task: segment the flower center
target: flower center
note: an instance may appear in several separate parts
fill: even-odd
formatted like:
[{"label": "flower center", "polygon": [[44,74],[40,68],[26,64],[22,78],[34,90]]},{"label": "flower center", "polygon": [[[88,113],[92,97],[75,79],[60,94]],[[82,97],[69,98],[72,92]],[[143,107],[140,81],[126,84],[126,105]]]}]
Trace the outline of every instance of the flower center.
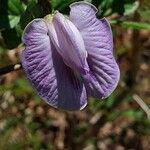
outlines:
[{"label": "flower center", "polygon": [[56,13],[52,14],[49,14],[44,17],[44,21],[45,20],[47,24],[51,23],[55,14]]}]

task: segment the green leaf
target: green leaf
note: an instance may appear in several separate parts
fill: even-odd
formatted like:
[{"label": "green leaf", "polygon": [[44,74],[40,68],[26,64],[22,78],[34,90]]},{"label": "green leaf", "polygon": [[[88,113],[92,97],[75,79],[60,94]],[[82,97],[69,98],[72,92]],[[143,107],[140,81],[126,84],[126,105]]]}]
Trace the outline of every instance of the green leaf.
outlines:
[{"label": "green leaf", "polygon": [[124,15],[130,15],[134,13],[137,9],[139,6],[139,2],[137,1],[133,3],[128,3],[124,5],[125,10]]},{"label": "green leaf", "polygon": [[121,113],[122,115],[130,118],[141,119],[142,119],[143,115],[144,115],[143,111],[137,110],[128,110],[126,111],[125,111]]},{"label": "green leaf", "polygon": [[115,20],[111,20],[110,23],[113,25],[118,25],[126,28],[139,29],[145,29],[150,30],[150,24],[140,22],[126,21]]},{"label": "green leaf", "polygon": [[19,16],[22,12],[23,14],[24,9],[25,5],[24,7],[23,2],[22,4],[20,0],[8,0],[8,13],[10,14]]},{"label": "green leaf", "polygon": [[95,0],[92,0],[92,3],[97,7],[99,11],[98,12],[98,16],[102,16],[100,17],[105,16],[111,15],[113,10],[112,9],[113,4],[113,0],[106,0],[108,1],[104,0],[99,1]]},{"label": "green leaf", "polygon": [[48,0],[51,2],[53,10],[54,9],[61,3],[61,0]]},{"label": "green leaf", "polygon": [[40,18],[44,17],[43,14],[43,12],[41,8],[37,3],[36,1],[31,1],[28,5],[26,10],[25,11],[21,16],[20,20],[21,28],[24,29],[29,22],[36,18]]},{"label": "green leaf", "polygon": [[112,13],[116,13],[120,15],[130,15],[134,13],[137,9],[139,5],[139,2],[134,0],[122,0],[124,1],[118,0],[106,0],[108,1],[104,0],[99,1],[97,0],[92,0],[92,3],[98,8],[99,8],[98,16],[108,16],[114,14]]},{"label": "green leaf", "polygon": [[9,22],[10,28],[14,28],[19,22],[20,21],[20,17],[19,16],[9,15],[8,18],[9,18]]},{"label": "green leaf", "polygon": [[17,25],[18,25],[20,17],[20,15],[24,12],[25,6],[20,0],[0,0],[0,29],[4,30],[7,29],[11,29],[15,27]]}]

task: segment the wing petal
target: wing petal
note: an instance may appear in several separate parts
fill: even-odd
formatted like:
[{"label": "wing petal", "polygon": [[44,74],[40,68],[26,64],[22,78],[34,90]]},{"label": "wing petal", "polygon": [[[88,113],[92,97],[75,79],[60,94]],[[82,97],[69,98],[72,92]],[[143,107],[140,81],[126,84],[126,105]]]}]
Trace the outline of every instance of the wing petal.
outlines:
[{"label": "wing petal", "polygon": [[70,20],[73,22],[80,32],[83,38],[85,45],[85,47],[88,53],[88,64],[90,69],[90,73],[84,77],[87,85],[89,95],[99,98],[103,98],[109,96],[113,91],[116,87],[118,83],[120,75],[120,72],[117,64],[113,55],[113,41],[112,32],[110,26],[108,22],[105,18],[100,20],[96,18],[96,14],[97,10],[93,5],[85,2],[76,2],[70,6],[71,8],[70,16]]},{"label": "wing petal", "polygon": [[25,45],[25,49],[23,51],[21,56],[23,68],[29,80],[33,87],[36,91],[43,99],[46,102],[50,105],[56,108],[59,108],[67,110],[77,110],[81,109],[85,107],[87,103],[87,97],[85,88],[81,79],[76,76],[69,67],[66,66],[63,61],[61,57],[57,52],[55,48],[51,42],[48,33],[48,28],[46,22],[42,19],[35,19],[27,26],[24,32],[23,37],[22,39]]}]

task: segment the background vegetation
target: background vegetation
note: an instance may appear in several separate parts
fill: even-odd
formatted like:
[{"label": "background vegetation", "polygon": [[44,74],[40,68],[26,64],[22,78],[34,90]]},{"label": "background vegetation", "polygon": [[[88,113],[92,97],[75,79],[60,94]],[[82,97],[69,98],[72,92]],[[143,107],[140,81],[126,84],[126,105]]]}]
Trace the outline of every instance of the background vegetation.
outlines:
[{"label": "background vegetation", "polygon": [[[90,98],[88,105],[83,111],[72,112],[68,112],[57,110],[47,105],[36,95],[26,79],[22,70],[13,72],[0,76],[0,150],[55,150],[127,150],[146,150],[150,149],[150,116],[148,107],[150,104],[150,5],[149,0],[87,0],[95,5],[99,10],[97,16],[100,18],[104,16],[108,18],[112,26],[114,39],[114,51],[121,70],[121,78],[118,87],[110,97],[102,101],[97,101]],[[0,67],[2,67],[19,62],[19,54],[23,48],[21,41],[22,32],[24,28],[32,19],[45,16],[54,10],[58,10],[65,14],[69,14],[69,4],[77,0],[0,0]]]}]

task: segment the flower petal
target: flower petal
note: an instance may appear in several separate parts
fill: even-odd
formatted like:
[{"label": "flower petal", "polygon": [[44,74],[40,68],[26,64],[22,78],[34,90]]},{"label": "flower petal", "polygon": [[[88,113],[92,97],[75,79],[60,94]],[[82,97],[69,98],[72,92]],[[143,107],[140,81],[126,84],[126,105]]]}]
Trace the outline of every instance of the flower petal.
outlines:
[{"label": "flower petal", "polygon": [[80,79],[74,75],[70,68],[65,65],[62,59],[52,44],[48,35],[48,29],[47,25],[43,19],[36,19],[30,23],[26,28],[23,35],[23,39],[22,39],[26,46],[21,55],[23,68],[29,80],[33,87],[44,100],[50,105],[57,108],[61,108],[67,110],[77,110],[81,109],[85,107],[87,103],[86,99],[87,99],[86,91],[84,86]]},{"label": "flower petal", "polygon": [[49,24],[49,28],[50,36],[57,50],[62,57],[67,66],[68,66],[75,71],[79,73],[85,73],[89,71],[89,68],[87,62],[87,52],[85,49],[84,42],[82,37],[80,33],[73,23],[63,16],[61,13],[57,12],[56,12],[53,19],[52,23]]},{"label": "flower petal", "polygon": [[90,70],[90,74],[86,76],[85,77],[86,83],[88,88],[89,94],[90,95],[100,98],[102,98],[106,97],[112,93],[112,91],[116,88],[120,76],[120,72],[117,64],[114,58],[113,53],[113,41],[111,29],[109,24],[107,20],[105,19],[98,20],[95,15],[97,11],[95,7],[91,4],[83,2],[76,2],[70,6],[71,8],[70,16],[70,20],[72,21],[79,30],[83,38],[85,45],[85,47],[88,53],[88,62]]}]

